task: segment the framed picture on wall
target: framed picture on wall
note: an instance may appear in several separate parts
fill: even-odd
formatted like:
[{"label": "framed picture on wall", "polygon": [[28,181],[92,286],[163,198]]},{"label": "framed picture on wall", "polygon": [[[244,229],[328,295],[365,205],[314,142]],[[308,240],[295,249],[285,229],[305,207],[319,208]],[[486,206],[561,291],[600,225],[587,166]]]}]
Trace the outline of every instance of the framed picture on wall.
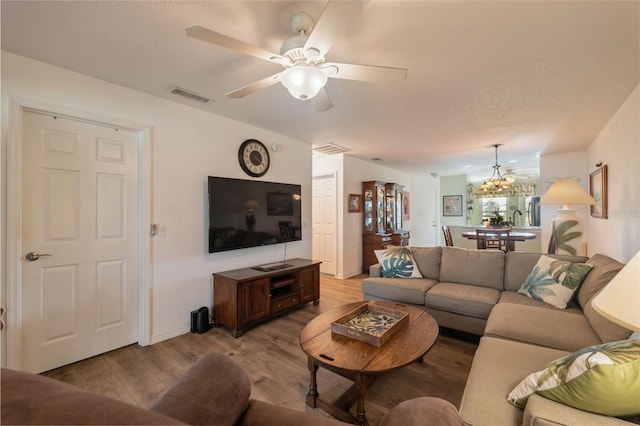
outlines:
[{"label": "framed picture on wall", "polygon": [[405,220],[409,220],[410,218],[410,193],[405,191],[406,192],[402,192],[402,219]]},{"label": "framed picture on wall", "polygon": [[447,196],[443,196],[443,216],[462,216],[462,195],[449,195]]},{"label": "framed picture on wall", "polygon": [[359,194],[349,194],[348,199],[348,212],[361,212],[361,195]]},{"label": "framed picture on wall", "polygon": [[604,165],[597,170],[590,174],[590,195],[595,199],[596,203],[595,205],[591,205],[590,212],[592,217],[608,219],[608,205],[607,182],[607,165]]}]

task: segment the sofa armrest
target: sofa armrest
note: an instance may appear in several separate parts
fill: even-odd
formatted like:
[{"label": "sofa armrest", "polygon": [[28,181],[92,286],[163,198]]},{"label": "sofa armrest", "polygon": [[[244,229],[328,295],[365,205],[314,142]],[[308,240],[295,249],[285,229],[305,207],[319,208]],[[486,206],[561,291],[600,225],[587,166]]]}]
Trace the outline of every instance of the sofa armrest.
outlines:
[{"label": "sofa armrest", "polygon": [[369,276],[372,277],[380,277],[382,276],[381,271],[381,266],[378,262],[377,264],[370,265],[369,270]]},{"label": "sofa armrest", "polygon": [[539,395],[535,394],[530,396],[525,407],[522,426],[547,425],[597,425],[601,426],[610,425],[631,425],[632,423],[619,418],[600,415],[576,409],[545,398]]},{"label": "sofa armrest", "polygon": [[228,425],[235,424],[248,407],[248,400],[251,390],[251,383],[245,371],[227,356],[217,353],[210,353],[203,356],[152,406],[151,410],[179,420],[188,424],[203,424]]},{"label": "sofa armrest", "polygon": [[379,426],[403,426],[417,424],[436,426],[460,426],[462,421],[455,406],[451,403],[443,399],[432,397],[420,397],[404,401],[393,407],[382,419]]},{"label": "sofa armrest", "polygon": [[1,396],[0,423],[7,425],[29,424],[36,425],[68,424],[119,425],[151,425],[184,424],[179,421],[117,400],[94,394],[71,385],[44,376],[2,368],[1,373]]}]

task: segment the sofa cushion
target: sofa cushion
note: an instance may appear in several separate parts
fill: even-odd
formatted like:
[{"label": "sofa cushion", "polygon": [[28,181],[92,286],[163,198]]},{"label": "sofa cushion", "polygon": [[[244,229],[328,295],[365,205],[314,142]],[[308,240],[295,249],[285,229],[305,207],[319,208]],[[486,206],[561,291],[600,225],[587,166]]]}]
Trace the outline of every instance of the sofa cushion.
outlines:
[{"label": "sofa cushion", "polygon": [[574,311],[552,309],[541,307],[507,303],[499,303],[493,309],[488,319],[485,331],[485,335],[529,343],[572,352],[584,347],[600,344],[600,340],[591,327],[585,316],[578,312]]},{"label": "sofa cushion", "polygon": [[589,301],[584,309],[584,314],[591,326],[602,342],[609,342],[619,340],[626,339],[630,336],[631,331],[609,320],[596,311]]},{"label": "sofa cushion", "polygon": [[[518,293],[514,291],[503,291],[500,297],[499,304],[505,303],[509,303],[522,305],[533,306],[545,309],[555,310],[557,309],[548,304],[531,298],[525,295]],[[562,311],[571,312],[577,314],[583,314],[582,310],[574,299],[567,308]]]},{"label": "sofa cushion", "polygon": [[543,367],[553,360],[566,355],[567,352],[519,342],[483,336],[475,353],[460,407],[460,414],[465,422],[475,426],[494,425],[518,425],[522,424],[523,411],[506,402],[506,396],[527,374]]},{"label": "sofa cushion", "polygon": [[613,278],[625,265],[611,258],[600,254],[596,254],[588,260],[593,264],[594,268],[585,279],[577,294],[577,298],[580,305],[584,309],[584,314],[602,342],[609,342],[624,339],[630,335],[631,331],[609,320],[596,311],[591,305],[591,301]]},{"label": "sofa cushion", "polygon": [[439,247],[411,247],[415,262],[423,277],[437,280],[439,279],[442,247],[438,246]]},{"label": "sofa cushion", "polygon": [[443,282],[467,284],[498,289],[503,290],[504,252],[496,250],[472,250],[455,247],[442,247],[442,252],[439,281]]},{"label": "sofa cushion", "polygon": [[533,298],[550,304],[559,309],[564,309],[567,305],[588,273],[593,268],[590,264],[569,262],[542,255],[529,275],[523,283],[518,292]]},{"label": "sofa cushion", "polygon": [[[510,291],[517,291],[528,276],[538,261],[541,255],[540,253],[535,253],[510,251],[505,256],[505,266],[504,289]],[[585,263],[588,258],[580,256],[573,256],[565,255],[551,254],[547,256],[557,259],[573,262]]]},{"label": "sofa cushion", "polygon": [[389,246],[388,248],[381,250],[374,250],[375,255],[382,269],[382,276],[392,278],[423,278],[415,263],[411,249],[407,246]]},{"label": "sofa cushion", "polygon": [[536,393],[553,400],[582,410],[610,416],[630,416],[640,414],[640,344],[640,340],[623,340],[585,348],[553,361],[544,368],[528,375],[508,394],[507,401],[523,409],[529,396]]},{"label": "sofa cushion", "polygon": [[370,277],[362,280],[362,290],[365,296],[369,295],[380,299],[420,305],[424,305],[425,293],[436,284],[435,280],[423,278],[414,279],[394,278]]},{"label": "sofa cushion", "polygon": [[585,279],[577,294],[577,299],[580,306],[584,309],[592,297],[593,297],[612,280],[625,265],[607,256],[600,254],[596,254],[589,259],[588,263],[592,265],[593,269]]},{"label": "sofa cushion", "polygon": [[439,310],[457,313],[479,318],[487,318],[492,308],[498,301],[500,297],[500,291],[491,288],[455,283],[441,282],[434,285],[427,293],[424,302],[425,306]]}]

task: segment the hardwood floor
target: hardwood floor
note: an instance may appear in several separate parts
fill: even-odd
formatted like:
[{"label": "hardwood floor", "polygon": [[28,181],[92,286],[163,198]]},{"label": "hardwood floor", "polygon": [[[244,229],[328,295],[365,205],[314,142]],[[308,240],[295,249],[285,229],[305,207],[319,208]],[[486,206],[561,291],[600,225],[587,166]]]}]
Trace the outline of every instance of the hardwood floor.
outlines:
[{"label": "hardwood floor", "polygon": [[[304,325],[317,315],[329,309],[349,302],[362,300],[361,281],[365,276],[361,275],[352,279],[340,280],[321,275],[321,297],[319,306],[308,304],[275,319],[251,329],[239,338],[233,338],[227,329],[217,327],[202,335],[189,333],[146,347],[133,345],[47,372],[42,374],[90,391],[142,407],[149,407],[202,355],[209,352],[219,352],[228,355],[244,368],[252,382],[252,398],[303,411],[329,416],[319,409],[313,410],[305,405],[305,396],[308,390],[309,380],[306,358],[299,345],[298,336]],[[421,396],[434,396],[446,399],[459,406],[477,343],[442,332],[436,343],[426,356],[423,364],[416,363],[378,377],[366,395],[366,413],[371,425],[376,425],[390,408],[402,401]],[[318,373],[318,385],[321,398],[329,400],[334,399],[350,386],[350,381],[321,368]]]}]

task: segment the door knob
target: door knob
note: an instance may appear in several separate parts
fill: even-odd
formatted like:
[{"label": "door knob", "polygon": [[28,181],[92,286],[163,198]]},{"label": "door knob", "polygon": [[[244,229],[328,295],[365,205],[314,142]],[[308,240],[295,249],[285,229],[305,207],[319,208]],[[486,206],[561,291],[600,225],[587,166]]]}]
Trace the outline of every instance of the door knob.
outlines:
[{"label": "door knob", "polygon": [[41,256],[53,256],[50,254],[42,254],[35,252],[28,252],[30,253],[26,254],[25,258],[30,261],[34,261],[38,260]]}]

